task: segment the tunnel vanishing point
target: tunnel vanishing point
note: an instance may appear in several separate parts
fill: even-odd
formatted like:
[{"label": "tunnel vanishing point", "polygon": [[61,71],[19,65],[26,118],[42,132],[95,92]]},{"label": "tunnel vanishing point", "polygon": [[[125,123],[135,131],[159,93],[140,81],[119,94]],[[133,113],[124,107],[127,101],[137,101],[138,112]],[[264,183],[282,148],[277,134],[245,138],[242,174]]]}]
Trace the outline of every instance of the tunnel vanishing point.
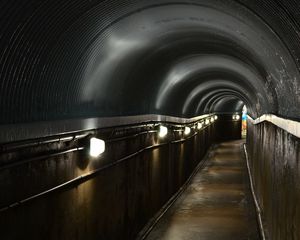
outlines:
[{"label": "tunnel vanishing point", "polygon": [[133,239],[190,240],[228,240],[300,240],[300,2],[295,0],[43,0],[0,0],[0,240],[30,239],[35,240],[129,240]]}]

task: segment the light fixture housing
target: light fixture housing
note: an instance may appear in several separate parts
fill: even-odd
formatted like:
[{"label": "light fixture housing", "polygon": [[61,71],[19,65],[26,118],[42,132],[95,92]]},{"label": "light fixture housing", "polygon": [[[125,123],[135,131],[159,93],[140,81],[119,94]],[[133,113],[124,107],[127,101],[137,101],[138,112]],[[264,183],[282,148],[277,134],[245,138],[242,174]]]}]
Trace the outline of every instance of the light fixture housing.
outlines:
[{"label": "light fixture housing", "polygon": [[215,120],[214,117],[211,117],[210,121],[212,124]]},{"label": "light fixture housing", "polygon": [[233,120],[240,120],[240,115],[236,114],[235,113],[232,117]]},{"label": "light fixture housing", "polygon": [[160,138],[164,138],[168,133],[168,128],[164,126],[160,126],[159,129],[159,136]]},{"label": "light fixture housing", "polygon": [[197,129],[200,130],[203,126],[203,124],[199,122],[198,124],[197,122]]},{"label": "light fixture housing", "polygon": [[206,119],[205,122],[206,126],[207,125],[210,123],[209,119]]},{"label": "light fixture housing", "polygon": [[105,152],[105,141],[94,137],[93,136],[90,140],[90,151],[89,153],[91,157],[97,157],[101,155],[101,154]]},{"label": "light fixture housing", "polygon": [[215,114],[214,119],[217,120],[218,118],[217,114],[216,116]]},{"label": "light fixture housing", "polygon": [[189,127],[185,127],[184,132],[185,135],[189,135],[191,132],[191,128]]}]

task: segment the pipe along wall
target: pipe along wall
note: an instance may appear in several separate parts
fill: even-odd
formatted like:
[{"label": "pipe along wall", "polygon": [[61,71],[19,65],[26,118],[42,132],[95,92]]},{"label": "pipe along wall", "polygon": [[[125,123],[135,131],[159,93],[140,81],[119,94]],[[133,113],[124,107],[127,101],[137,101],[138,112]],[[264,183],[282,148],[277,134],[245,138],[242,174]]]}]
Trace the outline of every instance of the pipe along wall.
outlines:
[{"label": "pipe along wall", "polygon": [[[185,182],[206,153],[208,149],[216,139],[216,130],[223,124],[221,119],[200,130],[193,129],[189,136],[184,135],[181,125],[164,124],[169,127],[169,132],[166,138],[160,139],[157,132],[158,123],[149,124],[142,126],[132,126],[77,133],[78,139],[72,135],[60,136],[60,141],[56,139],[41,139],[29,142],[1,145],[0,188],[2,192],[0,199],[0,213],[1,239],[20,239],[24,237],[31,239],[133,239],[142,228],[179,189]],[[107,148],[103,156],[98,159],[91,159],[86,153],[87,140],[91,135],[103,138],[107,143]]]},{"label": "pipe along wall", "polygon": [[300,189],[299,185],[300,173],[300,139],[284,130],[269,122],[263,122],[257,125],[251,124],[250,121],[248,125],[247,148],[250,162],[250,166],[254,183],[256,195],[261,209],[266,237],[273,240],[281,240],[300,239],[300,233],[299,229],[300,223]]}]

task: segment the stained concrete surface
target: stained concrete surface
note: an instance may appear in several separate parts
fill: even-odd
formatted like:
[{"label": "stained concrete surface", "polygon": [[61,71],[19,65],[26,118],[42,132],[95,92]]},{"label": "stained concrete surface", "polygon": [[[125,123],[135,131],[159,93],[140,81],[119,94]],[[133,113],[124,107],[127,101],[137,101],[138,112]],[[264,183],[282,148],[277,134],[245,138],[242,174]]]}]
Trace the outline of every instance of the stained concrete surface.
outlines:
[{"label": "stained concrete surface", "polygon": [[197,239],[206,240],[213,240],[218,239],[227,240],[249,240],[260,239],[258,229],[255,210],[249,184],[249,180],[242,146],[243,142],[241,140],[221,143],[213,149],[204,166],[195,176],[191,183],[182,195],[174,204],[153,229],[146,240],[162,239],[163,240],[192,240]]}]

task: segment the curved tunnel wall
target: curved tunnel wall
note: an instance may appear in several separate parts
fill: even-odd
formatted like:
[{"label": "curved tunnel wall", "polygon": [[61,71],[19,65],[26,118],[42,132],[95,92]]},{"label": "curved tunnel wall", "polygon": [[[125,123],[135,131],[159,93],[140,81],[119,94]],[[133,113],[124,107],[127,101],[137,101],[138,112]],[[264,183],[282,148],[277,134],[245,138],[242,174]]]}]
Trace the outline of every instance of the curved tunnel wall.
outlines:
[{"label": "curved tunnel wall", "polygon": [[[46,129],[60,128],[62,132],[67,131],[67,125],[75,124],[68,119],[93,121],[97,118],[149,114],[170,115],[180,117],[191,117],[213,112],[224,113],[240,112],[243,104],[247,105],[250,115],[255,118],[267,113],[271,113],[287,118],[299,120],[300,112],[299,60],[300,52],[299,2],[292,0],[234,0],[197,0],[181,1],[155,0],[93,1],[69,0],[16,1],[3,0],[0,3],[0,126],[1,132],[9,140],[30,138],[31,125],[37,125],[39,133],[46,135]],[[273,179],[256,174],[255,177],[264,210],[269,229],[280,229],[281,233],[293,232],[293,229],[271,220],[272,215],[265,196],[260,192],[262,188],[261,181],[270,181],[275,186],[284,176]],[[258,126],[249,127],[250,134],[247,140],[251,151],[250,155],[255,169],[255,161],[263,161],[264,156],[258,154],[257,142],[263,142],[269,137],[261,134]],[[281,141],[259,146],[264,152],[269,146],[279,149],[286,149]],[[14,175],[4,170],[4,183],[15,176],[23,177],[24,171]],[[25,153],[21,152],[1,160],[1,166],[6,164],[13,158]],[[204,135],[200,142],[206,149],[205,139],[210,143],[209,136]],[[128,239],[132,237],[141,226],[136,226],[133,232],[127,232]],[[167,151],[162,155],[169,158],[173,155]],[[14,136],[9,135],[10,129],[22,129],[13,132]],[[274,231],[271,236],[279,235],[282,240],[284,234],[278,234]],[[59,142],[55,148],[59,149],[65,145]],[[81,171],[76,165],[70,171]],[[156,207],[152,213],[166,200],[165,198]],[[181,158],[191,161],[187,154]],[[62,128],[58,120],[65,120]],[[285,211],[277,216],[288,216]],[[279,154],[284,159],[288,159],[287,155]],[[126,232],[125,225],[118,226]],[[73,200],[72,194],[65,199]],[[191,153],[196,148],[190,146]],[[297,220],[289,222],[297,225]],[[129,182],[132,176],[126,175]],[[277,196],[280,202],[286,202]],[[70,156],[62,159],[71,160]],[[295,202],[288,203],[295,207]],[[80,130],[88,130],[82,126]],[[116,125],[121,124],[115,119]],[[95,232],[89,232],[92,237]],[[148,175],[150,170],[145,168]],[[8,222],[14,220],[12,216]],[[296,173],[290,176],[297,177]]]},{"label": "curved tunnel wall", "polygon": [[202,98],[201,94],[193,96],[191,104],[186,112],[183,108],[193,89],[197,89],[206,80],[219,89],[225,88],[220,82],[234,85],[235,90],[248,97],[250,113],[254,118],[266,113],[272,113],[291,118],[299,118],[299,74],[298,67],[299,45],[297,9],[298,5],[296,1],[206,1],[170,1],[162,0],[140,1],[22,1],[1,1],[0,60],[1,124],[18,123],[77,118],[134,115],[151,113],[186,117],[201,115],[202,108],[197,108],[197,104]]}]

